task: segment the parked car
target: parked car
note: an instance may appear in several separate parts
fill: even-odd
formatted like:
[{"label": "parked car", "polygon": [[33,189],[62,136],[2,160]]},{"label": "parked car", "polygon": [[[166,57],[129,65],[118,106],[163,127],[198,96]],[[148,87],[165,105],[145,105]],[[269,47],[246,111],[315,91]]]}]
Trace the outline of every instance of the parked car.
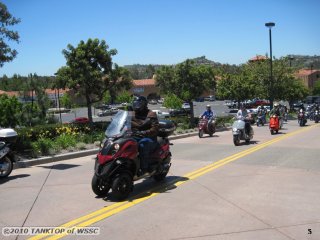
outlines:
[{"label": "parked car", "polygon": [[104,103],[100,104],[99,104],[94,107],[97,109],[105,110],[111,107],[107,104],[102,104]]},{"label": "parked car", "polygon": [[98,112],[97,116],[98,115],[100,117],[106,116],[110,116],[115,114],[117,113],[119,109],[113,107],[109,109],[108,109]]},{"label": "parked car", "polygon": [[190,110],[189,109],[185,109],[181,108],[182,109],[171,109],[169,112],[169,113],[171,117],[180,116],[188,116],[186,115],[190,114]]},{"label": "parked car", "polygon": [[160,119],[169,118],[170,117],[170,113],[166,112],[162,112],[161,110],[151,110],[156,113],[158,118]]},{"label": "parked car", "polygon": [[205,98],[203,97],[199,97],[194,99],[196,100],[194,101],[199,102],[204,102]]},{"label": "parked car", "polygon": [[149,101],[149,105],[150,104],[154,105],[157,104],[157,101],[153,99]]},{"label": "parked car", "polygon": [[162,98],[157,101],[159,104],[163,104],[164,102],[164,98]]},{"label": "parked car", "polygon": [[209,95],[211,96],[205,97],[206,102],[207,101],[215,101],[215,97],[213,95]]},{"label": "parked car", "polygon": [[182,104],[182,109],[190,110],[191,108],[189,103],[186,102]]},{"label": "parked car", "polygon": [[235,101],[228,101],[227,103],[226,101],[226,106],[231,109],[236,108],[237,108],[237,102]]},{"label": "parked car", "polygon": [[298,110],[302,108],[304,105],[302,101],[298,101],[294,102],[290,108],[294,110]]},{"label": "parked car", "polygon": [[89,123],[89,119],[86,117],[77,117],[79,118],[75,118],[75,119],[70,121],[69,123],[74,124],[84,124]]}]

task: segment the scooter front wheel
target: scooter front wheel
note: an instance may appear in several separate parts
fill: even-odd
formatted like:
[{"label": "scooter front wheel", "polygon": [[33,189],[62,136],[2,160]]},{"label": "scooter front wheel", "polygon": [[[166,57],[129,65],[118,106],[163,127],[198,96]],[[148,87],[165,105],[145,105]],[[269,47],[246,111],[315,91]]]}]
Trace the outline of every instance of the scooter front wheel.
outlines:
[{"label": "scooter front wheel", "polygon": [[97,177],[94,173],[91,184],[93,192],[98,196],[102,196],[107,194],[109,192],[110,188],[110,186],[108,184],[104,183],[102,179]]},{"label": "scooter front wheel", "polygon": [[4,178],[9,176],[11,173],[13,169],[13,163],[9,157],[8,156],[4,156],[4,157],[0,159],[0,166],[1,164],[0,173],[0,178]]},{"label": "scooter front wheel", "polygon": [[204,133],[204,131],[203,130],[199,130],[199,134],[198,132],[199,138],[202,138]]},{"label": "scooter front wheel", "polygon": [[123,199],[127,198],[133,189],[133,180],[131,175],[126,172],[125,172],[118,174],[114,179],[112,185],[112,193],[115,198],[119,200],[123,200]]},{"label": "scooter front wheel", "polygon": [[240,144],[240,140],[238,136],[233,136],[233,141],[235,146],[239,146]]}]

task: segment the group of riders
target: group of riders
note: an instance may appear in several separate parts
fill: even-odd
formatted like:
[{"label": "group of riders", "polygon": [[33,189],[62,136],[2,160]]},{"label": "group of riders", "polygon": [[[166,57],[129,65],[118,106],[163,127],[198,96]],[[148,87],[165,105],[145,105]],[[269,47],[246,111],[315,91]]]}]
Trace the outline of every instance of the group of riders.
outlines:
[{"label": "group of riders", "polygon": [[[146,98],[141,96],[135,98],[133,102],[133,106],[134,116],[132,120],[132,127],[133,131],[138,131],[140,136],[138,140],[139,144],[139,149],[141,161],[141,173],[143,174],[148,172],[148,157],[151,152],[156,148],[157,144],[157,135],[159,126],[159,122],[156,113],[148,109],[148,102]],[[258,107],[257,112],[257,117],[261,117],[265,123],[266,121],[266,115],[272,116],[276,115],[279,119],[281,125],[283,121],[287,121],[288,111],[286,106],[278,103],[274,103],[272,110],[268,113],[266,108],[263,105]],[[212,120],[216,118],[216,114],[214,110],[212,110],[211,106],[207,105],[204,113],[200,117],[208,120],[208,125],[211,125]],[[245,105],[241,105],[237,113],[236,118],[241,119],[252,120],[251,114],[247,110]],[[319,112],[319,105],[315,104],[308,108],[312,112],[318,110]],[[305,111],[304,106],[298,112]]]}]

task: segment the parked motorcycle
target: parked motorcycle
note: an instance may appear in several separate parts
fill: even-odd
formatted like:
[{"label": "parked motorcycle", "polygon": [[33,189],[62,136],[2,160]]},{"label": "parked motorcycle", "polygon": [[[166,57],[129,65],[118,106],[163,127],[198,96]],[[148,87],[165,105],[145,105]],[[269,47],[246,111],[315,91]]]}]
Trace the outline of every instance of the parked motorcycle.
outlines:
[{"label": "parked motorcycle", "polygon": [[269,125],[269,129],[272,136],[274,133],[278,133],[278,132],[280,128],[280,121],[278,116],[274,115],[272,115],[271,117],[270,115]]},{"label": "parked motorcycle", "polygon": [[[212,137],[216,130],[216,123],[215,119],[208,119],[204,117],[202,119],[201,117],[198,124],[199,134],[198,132],[199,138],[202,138],[204,134],[209,134],[211,138]],[[211,125],[210,123],[211,121]]]},{"label": "parked motorcycle", "polygon": [[[95,172],[92,181],[92,189],[95,194],[99,196],[106,195],[112,188],[112,194],[116,199],[121,200],[127,198],[133,189],[133,182],[146,177],[140,173],[139,144],[135,137],[135,133],[131,131],[131,112],[125,111],[119,111],[115,116],[105,132],[106,137],[102,143],[95,162]],[[151,170],[147,177],[153,177],[154,180],[159,181],[164,179],[169,171],[171,164],[171,159],[170,144],[168,136],[172,134],[176,126],[169,120],[159,120],[158,148],[152,153],[149,159],[149,165]]]},{"label": "parked motorcycle", "polygon": [[16,160],[15,161],[15,156],[11,148],[12,144],[14,144],[16,140],[18,135],[17,134],[13,129],[0,129],[0,178],[4,178],[9,176],[11,173],[13,169],[13,165]]},{"label": "parked motorcycle", "polygon": [[303,111],[299,111],[298,116],[298,122],[300,126],[305,126],[306,122],[307,124],[307,119],[305,113]]},{"label": "parked motorcycle", "polygon": [[250,118],[242,118],[238,119],[234,122],[232,127],[233,141],[235,146],[241,145],[240,144],[240,140],[245,140],[246,143],[249,143],[252,138],[253,138],[254,132],[251,126],[250,122]]}]

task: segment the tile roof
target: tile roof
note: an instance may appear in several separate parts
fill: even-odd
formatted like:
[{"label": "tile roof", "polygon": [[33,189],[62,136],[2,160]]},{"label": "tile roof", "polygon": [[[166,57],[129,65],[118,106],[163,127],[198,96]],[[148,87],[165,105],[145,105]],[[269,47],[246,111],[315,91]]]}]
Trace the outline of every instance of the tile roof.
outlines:
[{"label": "tile roof", "polygon": [[265,60],[268,58],[266,56],[260,55],[256,55],[256,56],[250,59],[249,61],[254,61]]},{"label": "tile roof", "polygon": [[304,69],[300,69],[296,74],[300,76],[308,76],[316,72],[320,72],[319,70]]},{"label": "tile roof", "polygon": [[142,79],[140,80],[133,80],[133,85],[136,86],[154,86],[155,84],[155,79]]}]

